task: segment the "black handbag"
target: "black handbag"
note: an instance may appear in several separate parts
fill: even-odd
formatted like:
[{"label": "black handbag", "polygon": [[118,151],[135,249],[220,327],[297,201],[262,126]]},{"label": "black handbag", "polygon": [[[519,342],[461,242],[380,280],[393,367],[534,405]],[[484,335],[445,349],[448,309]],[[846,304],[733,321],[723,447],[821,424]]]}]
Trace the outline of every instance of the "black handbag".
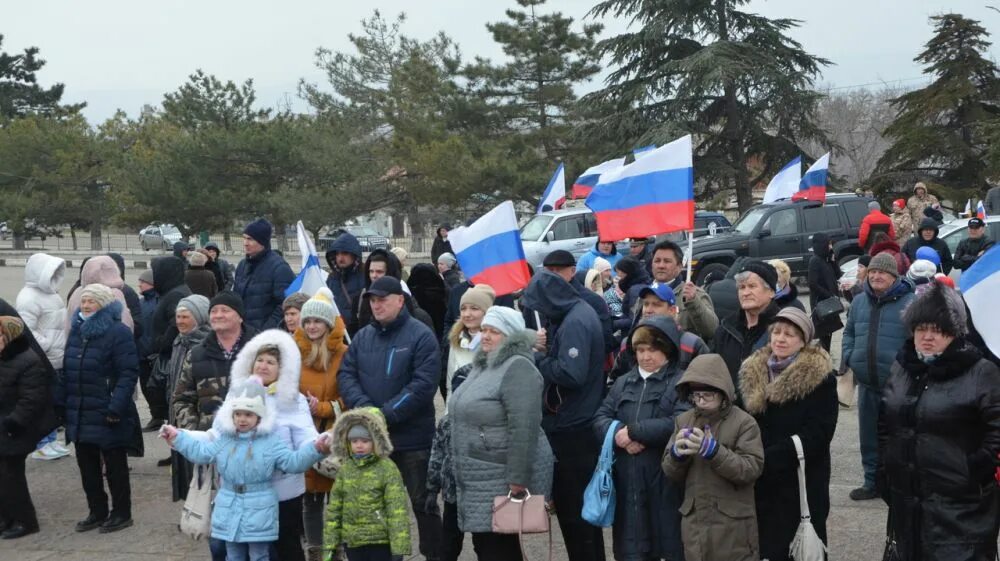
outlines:
[{"label": "black handbag", "polygon": [[842,301],[839,296],[832,296],[817,303],[812,312],[817,335],[823,336],[831,334],[844,327],[841,319],[841,315],[845,309]]}]

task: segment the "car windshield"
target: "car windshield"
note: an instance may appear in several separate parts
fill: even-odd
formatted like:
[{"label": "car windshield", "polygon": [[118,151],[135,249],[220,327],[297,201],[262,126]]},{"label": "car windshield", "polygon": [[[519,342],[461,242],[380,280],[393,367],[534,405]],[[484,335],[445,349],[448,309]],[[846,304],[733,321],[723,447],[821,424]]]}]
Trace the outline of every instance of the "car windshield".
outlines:
[{"label": "car windshield", "polygon": [[356,237],[369,236],[378,236],[379,234],[373,229],[369,227],[352,227],[347,230]]},{"label": "car windshield", "polygon": [[522,227],[520,236],[522,241],[538,241],[542,234],[546,229],[553,217],[549,215],[536,215]]},{"label": "car windshield", "polygon": [[733,230],[742,234],[750,234],[766,212],[768,208],[758,207],[749,211],[737,221],[737,223],[733,226]]},{"label": "car windshield", "polygon": [[176,227],[170,224],[161,226],[161,235],[180,235],[180,230]]}]

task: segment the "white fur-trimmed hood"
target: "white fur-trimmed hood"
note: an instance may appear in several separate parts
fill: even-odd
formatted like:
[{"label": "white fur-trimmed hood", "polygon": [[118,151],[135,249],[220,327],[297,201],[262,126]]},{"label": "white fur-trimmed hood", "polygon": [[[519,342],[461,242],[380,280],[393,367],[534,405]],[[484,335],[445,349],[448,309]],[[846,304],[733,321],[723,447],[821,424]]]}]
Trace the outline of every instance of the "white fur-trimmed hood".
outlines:
[{"label": "white fur-trimmed hood", "polygon": [[279,376],[276,385],[275,397],[280,410],[288,410],[297,408],[302,361],[298,346],[291,335],[281,330],[275,329],[270,329],[260,333],[251,339],[239,352],[230,369],[230,387],[234,388],[245,382],[252,374],[253,363],[260,348],[267,345],[274,345],[278,347],[280,354]]}]

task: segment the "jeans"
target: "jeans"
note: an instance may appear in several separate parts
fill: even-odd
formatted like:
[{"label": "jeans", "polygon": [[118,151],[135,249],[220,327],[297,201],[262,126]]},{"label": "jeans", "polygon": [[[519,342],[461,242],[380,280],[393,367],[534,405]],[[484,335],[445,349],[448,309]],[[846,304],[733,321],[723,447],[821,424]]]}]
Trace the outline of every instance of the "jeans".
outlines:
[{"label": "jeans", "polygon": [[17,522],[22,524],[30,530],[38,527],[36,512],[32,502],[25,474],[25,467],[26,455],[0,457],[0,520],[4,525]]},{"label": "jeans", "polygon": [[392,561],[391,549],[389,545],[379,544],[381,545],[370,545],[353,548],[349,547],[345,548],[348,561]]},{"label": "jeans", "polygon": [[272,544],[273,557],[280,561],[305,561],[301,539],[303,535],[303,495],[291,499],[279,502],[279,534],[278,541]]},{"label": "jeans", "polygon": [[857,383],[857,404],[859,423],[859,434],[860,448],[864,473],[864,488],[869,489],[875,489],[876,482],[875,476],[878,459],[878,451],[877,428],[881,391],[861,383]]},{"label": "jeans", "polygon": [[523,559],[521,552],[518,535],[512,534],[482,533],[473,533],[472,538],[474,549],[478,561],[518,561]]},{"label": "jeans", "polygon": [[227,561],[227,542],[216,538],[209,537],[209,548],[212,561]]},{"label": "jeans", "polygon": [[591,428],[586,428],[547,434],[556,461],[554,469],[552,497],[555,504],[556,514],[565,544],[569,561],[605,561],[605,554],[602,529],[591,525],[581,518],[584,492],[592,477],[600,450],[600,446],[594,437]]},{"label": "jeans", "polygon": [[442,535],[442,522],[439,510],[436,503],[428,505],[427,475],[430,450],[424,450],[393,452],[390,457],[396,464],[400,471],[412,505],[418,528],[419,542],[419,552],[429,561],[439,561]]},{"label": "jeans", "polygon": [[306,492],[303,498],[303,523],[306,542],[309,546],[323,546],[324,521],[324,510],[325,512],[327,494]]},{"label": "jeans", "polygon": [[253,542],[249,543],[225,542],[227,561],[268,561],[270,558],[269,550],[271,542]]},{"label": "jeans", "polygon": [[461,554],[463,548],[464,534],[458,525],[458,513],[456,504],[445,501],[443,509],[442,524],[441,561],[457,561]]},{"label": "jeans", "polygon": [[[83,443],[76,443],[77,462],[80,470],[82,482],[91,514],[103,517],[108,516],[108,497],[104,489],[103,481],[106,477],[111,496],[111,515],[120,515],[126,518],[131,518],[131,503],[130,480],[125,447],[102,450],[98,445]],[[104,475],[102,475],[102,461],[103,459]]]}]

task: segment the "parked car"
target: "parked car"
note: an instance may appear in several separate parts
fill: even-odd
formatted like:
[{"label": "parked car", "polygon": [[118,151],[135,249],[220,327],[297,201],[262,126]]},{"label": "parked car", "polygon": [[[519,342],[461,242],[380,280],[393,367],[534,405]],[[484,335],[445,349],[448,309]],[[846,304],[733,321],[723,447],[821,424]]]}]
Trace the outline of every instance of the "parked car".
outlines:
[{"label": "parked car", "polygon": [[[29,240],[35,238],[45,241],[50,236],[57,237],[61,237],[61,231],[57,228],[39,225],[32,219],[26,219],[23,234],[25,240]],[[0,222],[0,240],[6,240],[12,238],[14,233],[9,227],[7,221]]]},{"label": "parked car", "polygon": [[174,226],[170,224],[152,224],[139,231],[140,244],[143,250],[157,249],[170,250],[176,242],[184,240],[181,232]]},{"label": "parked car", "polygon": [[691,261],[692,271],[697,283],[704,286],[724,277],[737,258],[742,256],[765,260],[782,258],[789,266],[794,277],[805,274],[811,254],[811,242],[813,234],[820,232],[826,233],[834,243],[834,254],[839,262],[845,262],[862,254],[862,249],[858,244],[858,233],[861,222],[868,212],[867,205],[872,199],[851,194],[829,194],[825,204],[813,201],[783,201],[751,207],[729,231],[718,235],[694,239],[692,254],[688,257]]},{"label": "parked car", "polygon": [[361,226],[345,226],[343,227],[332,227],[328,229],[327,233],[320,236],[317,243],[317,250],[325,252],[332,242],[341,234],[346,232],[351,234],[357,238],[361,246],[363,252],[367,253],[375,249],[381,249],[388,250],[392,248],[388,238],[380,234],[371,227]]}]

